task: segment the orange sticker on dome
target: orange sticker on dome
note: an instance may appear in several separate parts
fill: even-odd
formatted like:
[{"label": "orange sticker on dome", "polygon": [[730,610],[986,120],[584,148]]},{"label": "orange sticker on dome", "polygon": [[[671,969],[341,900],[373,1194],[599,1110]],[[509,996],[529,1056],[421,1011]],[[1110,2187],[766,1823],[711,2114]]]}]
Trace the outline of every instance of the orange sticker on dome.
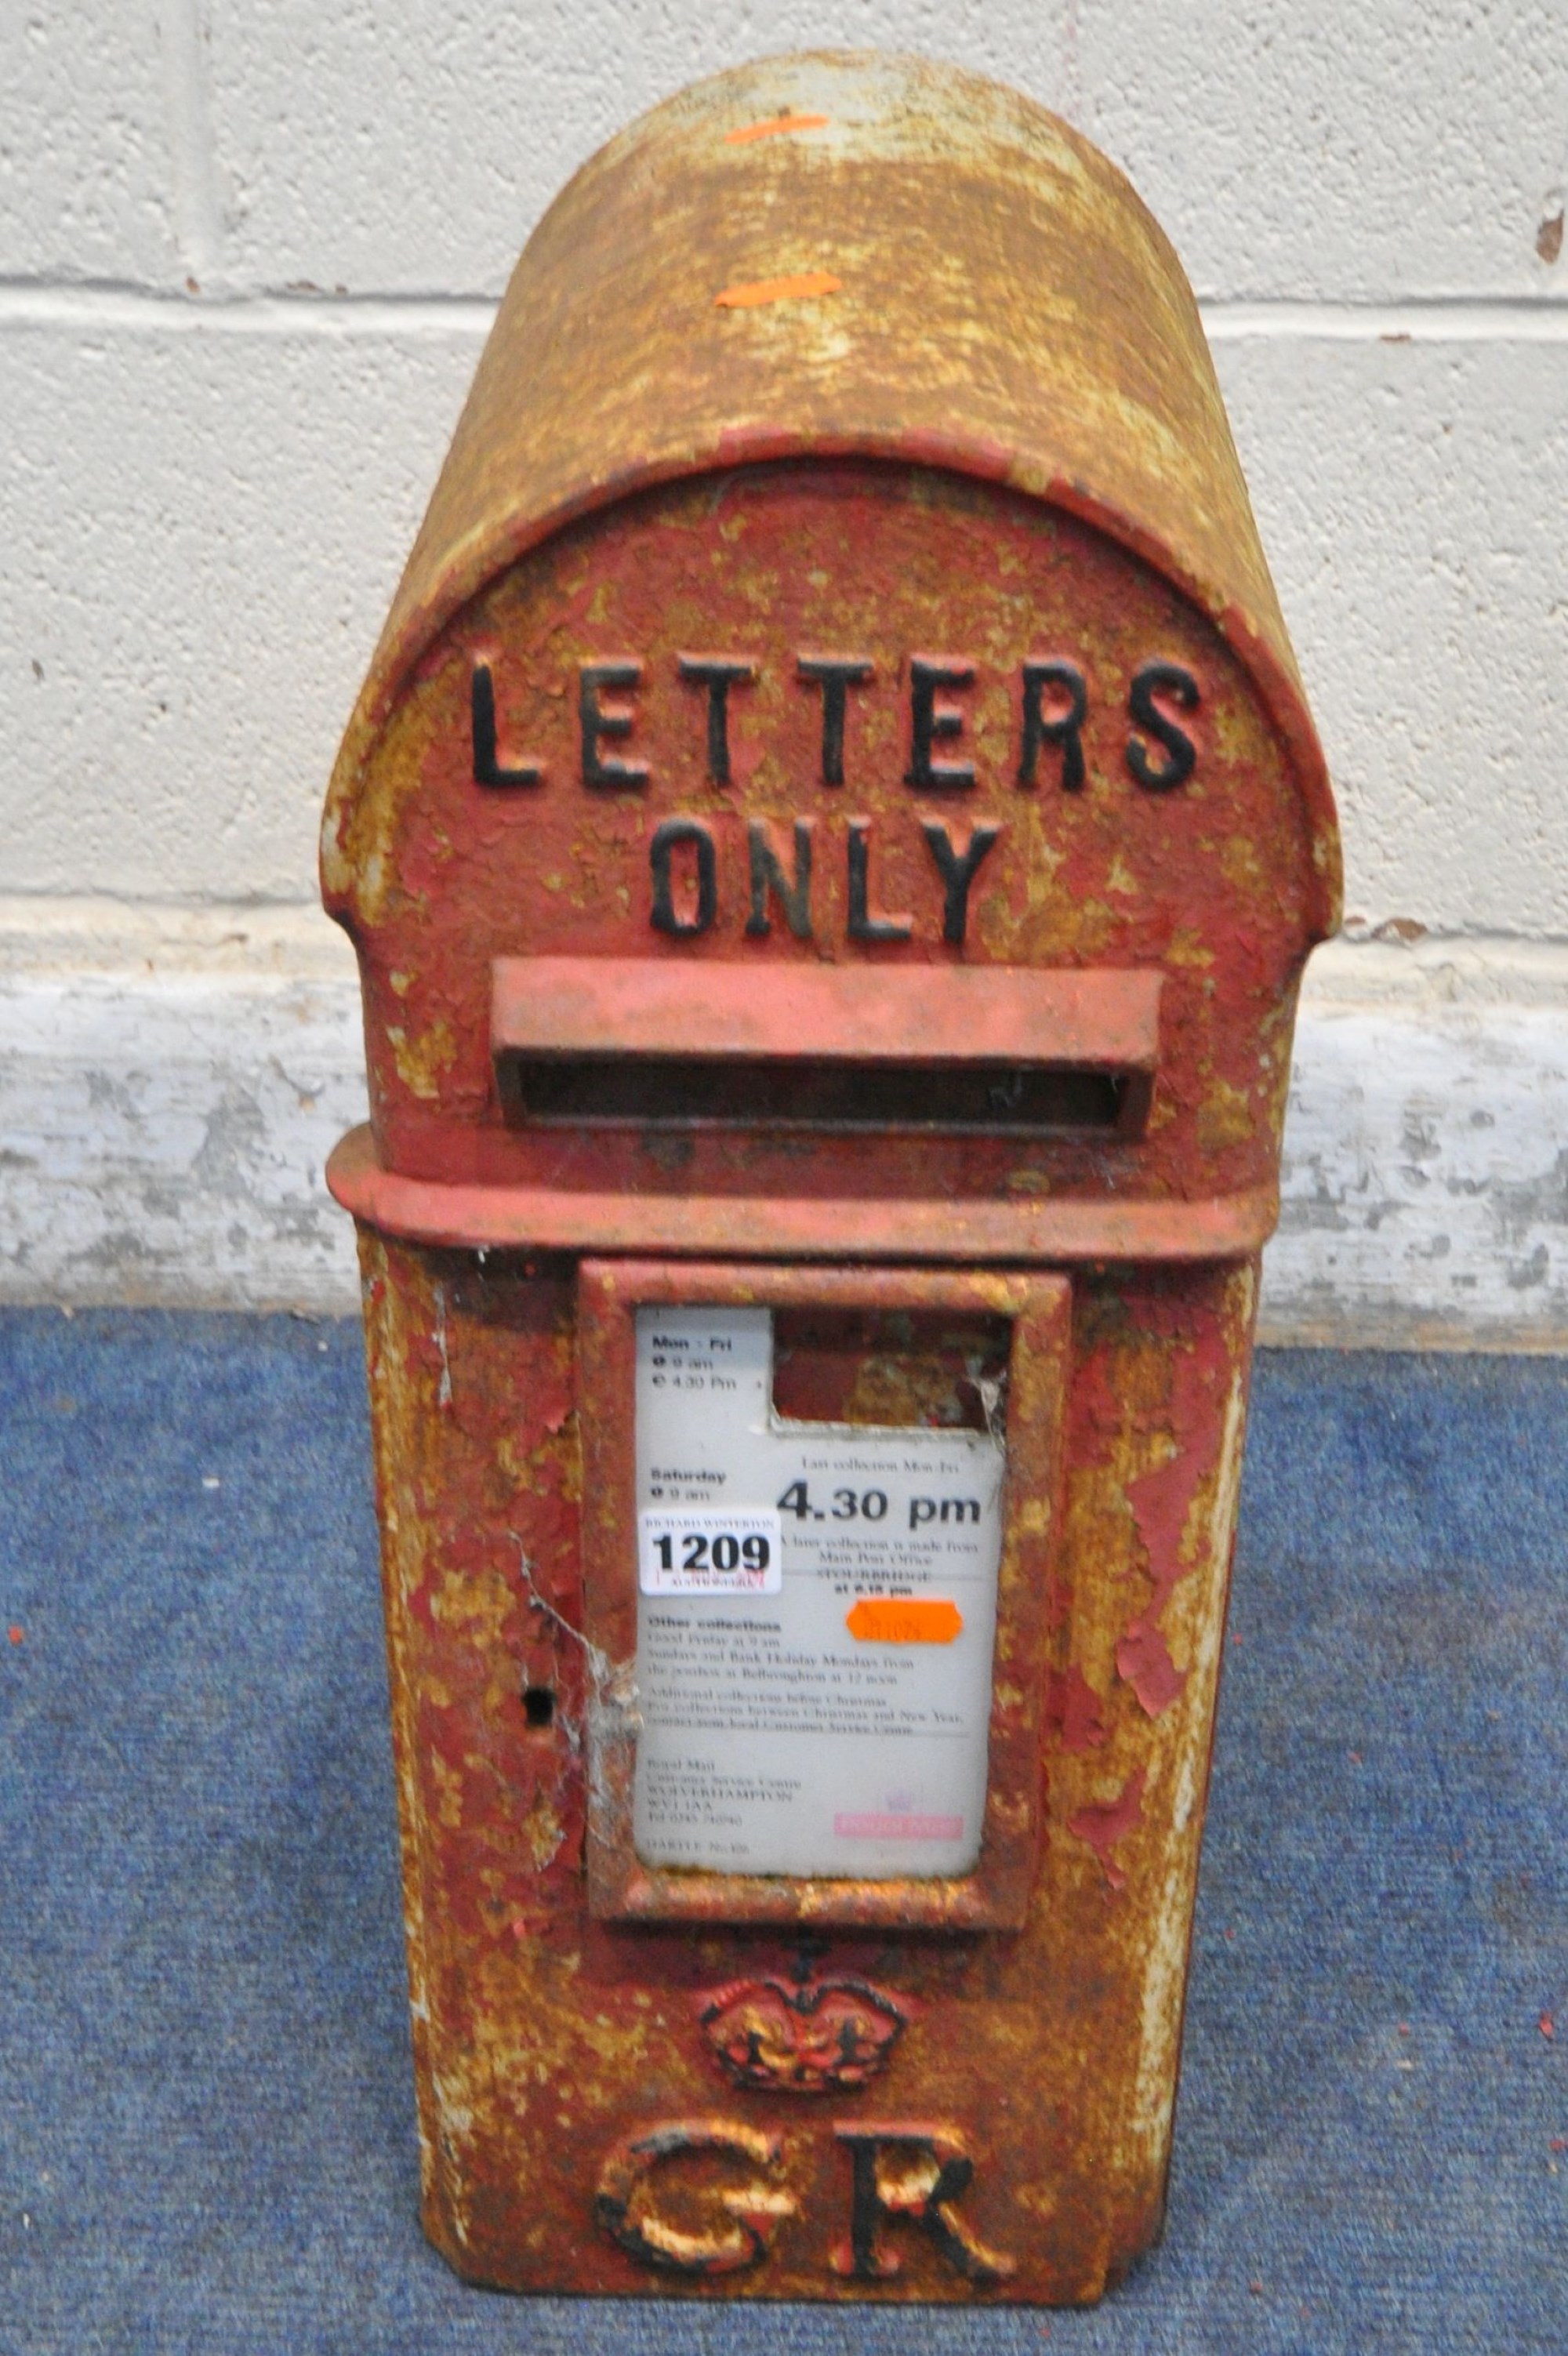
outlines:
[{"label": "orange sticker on dome", "polygon": [[896,1597],[865,1597],[858,1600],[846,1617],[846,1627],[858,1641],[890,1644],[949,1644],[961,1633],[964,1622],[958,1606],[951,1600]]},{"label": "orange sticker on dome", "polygon": [[745,309],[789,300],[814,297],[841,292],[843,280],[830,272],[820,271],[734,284],[721,291],[714,298],[715,308]]},{"label": "orange sticker on dome", "polygon": [[821,113],[793,113],[786,109],[781,114],[731,129],[724,134],[725,144],[739,145],[781,134],[822,128],[828,125],[830,118]]}]

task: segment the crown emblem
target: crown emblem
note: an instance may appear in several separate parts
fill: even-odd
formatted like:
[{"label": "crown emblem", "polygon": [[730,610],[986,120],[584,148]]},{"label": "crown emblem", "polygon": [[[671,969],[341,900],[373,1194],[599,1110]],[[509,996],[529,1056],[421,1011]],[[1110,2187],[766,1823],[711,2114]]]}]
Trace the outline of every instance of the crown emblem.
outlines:
[{"label": "crown emblem", "polygon": [[825,1976],[792,1986],[779,1976],[728,1983],[704,1999],[699,2020],[725,2075],[736,2085],[775,2092],[810,2094],[854,2090],[879,2075],[913,2008],[910,2003],[862,1978]]}]

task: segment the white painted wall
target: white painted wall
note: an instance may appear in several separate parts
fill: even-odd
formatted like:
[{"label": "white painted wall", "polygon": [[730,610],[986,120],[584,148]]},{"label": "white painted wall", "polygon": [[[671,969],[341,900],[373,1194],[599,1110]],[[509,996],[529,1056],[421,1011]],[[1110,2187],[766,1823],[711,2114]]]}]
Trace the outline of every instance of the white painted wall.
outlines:
[{"label": "white painted wall", "polygon": [[553,189],[620,121],[700,73],[770,48],[829,43],[919,48],[1012,80],[1067,114],[1122,162],[1177,241],[1204,305],[1263,533],[1327,748],[1346,827],[1352,924],[1309,991],[1267,1321],[1273,1332],[1560,1344],[1568,1333],[1568,1108],[1558,1048],[1568,1007],[1568,51],[1559,0],[1002,0],[940,10],[909,0],[703,11],[688,0],[15,0],[0,39],[0,1296],[348,1301],[348,1243],[318,1188],[323,1143],[356,1111],[358,1042],[351,980],[313,900],[316,817],[332,753],[513,256]]}]

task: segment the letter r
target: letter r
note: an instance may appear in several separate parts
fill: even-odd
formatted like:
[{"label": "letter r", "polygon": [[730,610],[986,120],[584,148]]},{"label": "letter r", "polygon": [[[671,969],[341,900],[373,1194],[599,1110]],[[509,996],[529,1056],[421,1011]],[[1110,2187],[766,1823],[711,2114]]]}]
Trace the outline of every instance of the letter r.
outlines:
[{"label": "letter r", "polygon": [[[834,2270],[855,2280],[881,2280],[897,2274],[902,2264],[897,2254],[883,2246],[883,2228],[888,2222],[904,2221],[924,2232],[953,2269],[978,2286],[991,2286],[1015,2271],[1015,2261],[983,2245],[959,2215],[956,2204],[973,2181],[974,2165],[955,2135],[944,2129],[910,2123],[863,2121],[852,2126],[835,2126],[835,2136],[851,2152],[853,2175],[850,2236],[831,2254]],[[899,2154],[902,2167],[884,2169],[883,2158]]]}]

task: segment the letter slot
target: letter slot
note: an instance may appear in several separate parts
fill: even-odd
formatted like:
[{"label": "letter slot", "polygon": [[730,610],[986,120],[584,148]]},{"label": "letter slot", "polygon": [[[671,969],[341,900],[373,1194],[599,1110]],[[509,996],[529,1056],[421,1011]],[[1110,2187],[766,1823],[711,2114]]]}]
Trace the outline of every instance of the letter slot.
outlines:
[{"label": "letter slot", "polygon": [[759,969],[734,964],[651,965],[646,960],[558,958],[498,960],[493,969],[491,1040],[499,1087],[510,1119],[523,1124],[732,1125],[742,1129],[951,1130],[1020,1136],[1080,1130],[1135,1138],[1146,1119],[1158,1056],[1159,971],[1023,972],[973,968]]}]

